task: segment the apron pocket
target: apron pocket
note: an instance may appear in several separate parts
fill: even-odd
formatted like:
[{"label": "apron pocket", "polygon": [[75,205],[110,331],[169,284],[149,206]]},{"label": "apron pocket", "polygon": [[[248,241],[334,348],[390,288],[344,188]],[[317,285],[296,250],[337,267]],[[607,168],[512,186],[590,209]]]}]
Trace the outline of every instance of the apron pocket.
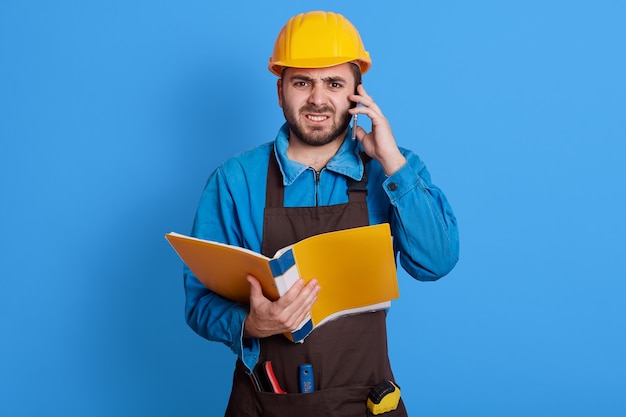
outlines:
[{"label": "apron pocket", "polygon": [[263,392],[255,392],[255,396],[258,413],[264,417],[321,417],[325,416],[340,417],[352,417],[367,416],[367,396],[371,387],[364,386],[326,389],[304,394],[278,394]]}]

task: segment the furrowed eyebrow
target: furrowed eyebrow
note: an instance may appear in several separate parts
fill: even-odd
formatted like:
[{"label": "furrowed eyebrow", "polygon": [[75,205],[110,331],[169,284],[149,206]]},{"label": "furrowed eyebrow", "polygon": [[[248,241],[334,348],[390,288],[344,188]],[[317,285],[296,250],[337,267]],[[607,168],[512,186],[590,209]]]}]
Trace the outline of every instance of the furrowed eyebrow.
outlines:
[{"label": "furrowed eyebrow", "polygon": [[314,81],[313,78],[305,76],[297,75],[295,75],[291,77],[290,76],[289,81],[292,82],[302,81],[307,82],[312,82]]},{"label": "furrowed eyebrow", "polygon": [[327,83],[340,83],[345,84],[346,82],[346,80],[344,78],[340,77],[325,77],[327,78],[323,78],[322,80]]},{"label": "furrowed eyebrow", "polygon": [[[289,78],[290,82],[298,82],[302,81],[303,82],[313,83],[317,80],[314,78],[302,75],[295,75]],[[330,76],[332,77],[327,77],[320,79],[325,83],[338,83],[345,84],[346,80],[342,77],[334,77]]]}]

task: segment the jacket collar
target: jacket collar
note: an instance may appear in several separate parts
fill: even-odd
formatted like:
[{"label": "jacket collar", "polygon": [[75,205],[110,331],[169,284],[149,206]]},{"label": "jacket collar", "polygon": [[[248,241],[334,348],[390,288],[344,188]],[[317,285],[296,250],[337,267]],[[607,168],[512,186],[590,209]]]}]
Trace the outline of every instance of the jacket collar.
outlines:
[{"label": "jacket collar", "polygon": [[[345,139],[338,151],[330,160],[324,169],[349,177],[356,180],[361,180],[363,173],[363,164],[359,154],[361,150],[357,140]],[[306,171],[309,167],[298,162],[290,160],[287,156],[287,151],[289,143],[289,129],[286,123],[280,128],[275,141],[274,150],[281,171],[283,175],[283,186],[291,185],[302,173]],[[351,134],[349,130],[346,138]]]}]

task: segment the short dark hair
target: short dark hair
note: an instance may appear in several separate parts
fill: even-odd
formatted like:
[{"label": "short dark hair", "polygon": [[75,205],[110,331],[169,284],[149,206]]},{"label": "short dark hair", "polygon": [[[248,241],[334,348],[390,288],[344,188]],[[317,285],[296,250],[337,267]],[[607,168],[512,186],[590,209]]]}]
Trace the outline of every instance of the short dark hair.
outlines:
[{"label": "short dark hair", "polygon": [[355,80],[355,88],[362,83],[362,75],[360,67],[357,63],[351,62],[352,66],[351,65],[352,70]]}]

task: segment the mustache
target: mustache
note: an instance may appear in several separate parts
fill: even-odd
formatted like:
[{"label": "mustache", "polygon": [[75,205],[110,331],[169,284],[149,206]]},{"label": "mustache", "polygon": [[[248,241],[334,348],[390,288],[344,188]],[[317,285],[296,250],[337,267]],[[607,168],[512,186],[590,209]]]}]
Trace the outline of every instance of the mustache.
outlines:
[{"label": "mustache", "polygon": [[321,113],[319,114],[326,113],[330,113],[334,115],[335,111],[332,107],[325,105],[321,106],[317,106],[310,104],[304,106],[300,109],[300,113]]}]

